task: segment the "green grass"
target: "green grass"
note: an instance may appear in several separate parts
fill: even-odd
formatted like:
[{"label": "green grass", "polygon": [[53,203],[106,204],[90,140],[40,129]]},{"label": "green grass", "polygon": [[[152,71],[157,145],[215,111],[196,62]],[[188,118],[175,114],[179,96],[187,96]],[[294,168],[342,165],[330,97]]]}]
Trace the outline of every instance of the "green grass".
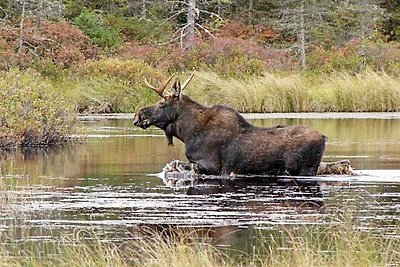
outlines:
[{"label": "green grass", "polygon": [[56,244],[43,244],[36,246],[33,242],[22,245],[9,239],[5,236],[0,236],[3,245],[0,245],[0,266],[149,266],[200,266],[368,266],[397,266],[400,262],[400,239],[393,237],[376,236],[369,231],[364,231],[352,224],[351,219],[342,219],[338,217],[330,226],[324,225],[294,226],[290,228],[282,226],[272,231],[258,230],[257,235],[257,241],[250,252],[236,251],[225,248],[221,249],[214,245],[211,241],[195,231],[183,230],[164,231],[146,230],[132,235],[133,239],[129,242],[117,243],[102,238],[90,231],[79,230],[69,237],[64,237]]}]

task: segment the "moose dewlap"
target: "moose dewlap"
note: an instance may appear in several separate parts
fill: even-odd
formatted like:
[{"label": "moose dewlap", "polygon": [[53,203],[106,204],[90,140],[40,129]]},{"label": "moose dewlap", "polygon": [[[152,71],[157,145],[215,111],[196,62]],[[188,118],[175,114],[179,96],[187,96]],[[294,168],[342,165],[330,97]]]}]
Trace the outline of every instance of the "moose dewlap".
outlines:
[{"label": "moose dewlap", "polygon": [[219,105],[208,107],[201,105],[182,92],[193,77],[193,74],[181,85],[178,79],[172,83],[172,93],[164,93],[165,88],[172,79],[173,75],[158,87],[151,86],[145,79],[146,84],[161,96],[162,100],[156,104],[141,109],[135,114],[134,125],[145,129],[151,126],[155,126],[165,131],[169,144],[173,145],[173,137],[177,138],[185,144],[186,156],[191,163],[197,164],[200,173],[209,174],[265,174],[311,176],[316,175],[325,147],[326,136],[308,127],[299,125],[291,126],[278,126],[267,128],[262,128],[251,125],[235,110],[227,106]]}]

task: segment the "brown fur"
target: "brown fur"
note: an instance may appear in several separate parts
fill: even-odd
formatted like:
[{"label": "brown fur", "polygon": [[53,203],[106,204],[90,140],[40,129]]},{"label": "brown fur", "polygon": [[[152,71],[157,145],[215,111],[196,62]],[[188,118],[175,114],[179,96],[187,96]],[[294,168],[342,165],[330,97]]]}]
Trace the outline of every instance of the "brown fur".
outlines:
[{"label": "brown fur", "polygon": [[147,107],[138,111],[135,118],[134,124],[144,128],[154,125],[165,131],[169,144],[173,144],[173,136],[185,143],[187,157],[190,162],[198,164],[200,172],[207,174],[228,174],[232,172],[239,174],[278,174],[301,175],[316,175],[323,153],[325,145],[325,137],[316,131],[305,126],[278,126],[267,128],[260,128],[250,124],[234,109],[220,105],[209,107],[202,106],[184,94],[175,94],[167,97],[157,105]]}]

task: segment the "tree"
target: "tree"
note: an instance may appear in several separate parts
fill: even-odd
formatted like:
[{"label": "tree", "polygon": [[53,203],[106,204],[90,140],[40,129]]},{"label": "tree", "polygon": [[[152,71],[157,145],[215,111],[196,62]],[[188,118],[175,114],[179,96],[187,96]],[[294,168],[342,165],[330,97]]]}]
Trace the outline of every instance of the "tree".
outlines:
[{"label": "tree", "polygon": [[385,9],[385,14],[383,18],[383,24],[381,29],[383,33],[388,39],[388,41],[400,41],[400,1],[396,0],[383,0],[379,2],[380,7]]},{"label": "tree", "polygon": [[354,38],[360,39],[362,44],[359,51],[360,55],[364,55],[366,50],[367,40],[377,32],[379,23],[381,19],[383,11],[377,4],[377,0],[348,0],[338,3],[326,0],[287,0],[282,2],[279,11],[279,19],[275,21],[275,26],[281,30],[282,35],[288,37],[292,36],[296,40],[294,48],[298,51],[302,68],[307,68],[307,47],[311,44],[321,44],[325,46],[342,45]]},{"label": "tree", "polygon": [[[199,34],[205,33],[210,36],[214,37],[211,31],[207,25],[204,25],[208,22],[210,22],[212,18],[217,18],[218,20],[222,20],[221,16],[216,13],[212,11],[207,10],[207,7],[210,3],[206,1],[202,2],[198,2],[198,0],[188,0],[188,2],[179,1],[178,9],[174,11],[174,14],[168,19],[179,17],[180,14],[186,14],[186,19],[183,24],[179,25],[179,21],[177,22],[180,27],[176,32],[171,42],[179,39],[182,49],[186,50],[190,50],[194,48],[195,44],[195,39],[196,33]],[[201,23],[200,19],[204,21],[205,23]]]},{"label": "tree", "polygon": [[196,0],[189,0],[187,16],[187,44],[186,48],[189,50],[191,50],[194,46],[195,29],[196,13]]},{"label": "tree", "polygon": [[298,51],[302,68],[306,70],[307,66],[306,52],[307,46],[310,41],[310,30],[322,21],[323,14],[327,12],[326,6],[324,5],[323,1],[291,0],[287,0],[280,3],[281,5],[278,9],[278,20],[274,23],[276,27],[287,34],[295,37],[296,41],[296,45],[294,46]]}]

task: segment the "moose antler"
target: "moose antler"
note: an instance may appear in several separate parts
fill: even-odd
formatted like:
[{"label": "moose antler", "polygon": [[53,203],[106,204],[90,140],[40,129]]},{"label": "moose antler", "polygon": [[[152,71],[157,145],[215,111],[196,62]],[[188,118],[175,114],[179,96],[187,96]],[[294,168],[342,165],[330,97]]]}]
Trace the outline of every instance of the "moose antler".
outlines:
[{"label": "moose antler", "polygon": [[182,92],[184,89],[192,79],[194,75],[194,72],[183,84],[181,87]]},{"label": "moose antler", "polygon": [[172,74],[165,82],[160,84],[158,88],[155,87],[150,84],[149,83],[145,77],[144,80],[144,81],[147,86],[153,90],[159,95],[162,97],[164,97],[163,94],[163,92],[166,87],[171,80],[175,74]]}]

